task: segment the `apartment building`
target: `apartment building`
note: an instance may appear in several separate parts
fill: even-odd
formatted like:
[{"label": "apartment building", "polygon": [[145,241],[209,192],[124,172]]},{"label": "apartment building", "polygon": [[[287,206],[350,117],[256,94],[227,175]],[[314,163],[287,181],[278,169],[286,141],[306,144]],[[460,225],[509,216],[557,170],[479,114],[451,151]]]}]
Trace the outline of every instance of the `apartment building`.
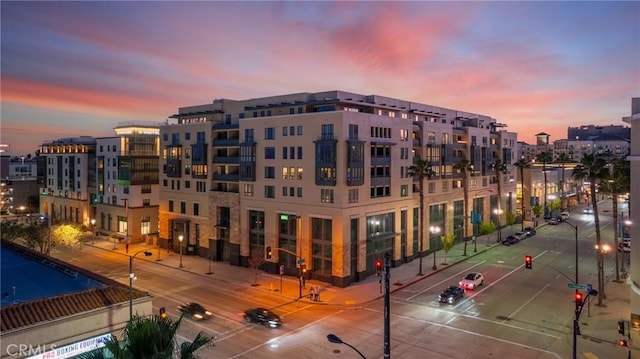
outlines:
[{"label": "apartment building", "polygon": [[98,233],[112,237],[116,241],[129,241],[133,243],[145,241],[151,242],[156,238],[158,231],[159,177],[159,131],[160,123],[137,121],[119,123],[114,129],[116,136],[96,138],[96,191],[91,203],[94,209],[95,229]]},{"label": "apartment building", "polygon": [[89,226],[92,215],[92,210],[90,206],[90,201],[95,195],[95,157],[96,141],[94,137],[82,136],[71,138],[64,138],[45,142],[39,147],[38,166],[38,182],[41,186],[40,191],[40,212],[48,216],[53,223],[66,222]]},{"label": "apartment building", "polygon": [[[159,232],[160,243],[176,250],[242,266],[259,264],[268,271],[298,276],[304,269],[314,278],[343,287],[375,273],[375,261],[390,251],[394,267],[417,258],[419,249],[417,183],[407,171],[418,159],[426,160],[436,174],[425,182],[425,253],[438,246],[438,236],[429,236],[428,227],[439,226],[442,234],[454,233],[460,242],[471,237],[469,216],[464,214],[474,209],[485,223],[491,220],[498,223],[494,209],[499,208],[506,213],[515,211],[516,172],[513,168],[517,135],[504,130],[492,117],[376,95],[363,95],[339,91],[302,93],[243,100],[218,99],[208,104],[180,108],[171,122],[161,127]],[[464,157],[470,162],[468,187],[470,200],[465,210],[462,184],[465,176],[454,168]],[[507,172],[497,175],[493,165],[498,158],[507,164]]]}]

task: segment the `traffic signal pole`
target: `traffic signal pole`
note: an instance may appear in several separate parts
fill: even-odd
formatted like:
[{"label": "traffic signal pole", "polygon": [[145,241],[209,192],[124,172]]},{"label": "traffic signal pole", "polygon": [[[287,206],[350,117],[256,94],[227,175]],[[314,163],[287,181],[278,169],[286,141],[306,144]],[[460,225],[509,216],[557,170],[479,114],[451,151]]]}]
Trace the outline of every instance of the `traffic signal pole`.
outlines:
[{"label": "traffic signal pole", "polygon": [[385,280],[384,288],[385,286],[384,303],[384,359],[390,359],[390,282],[390,266],[391,254],[387,251],[384,255],[384,272]]}]

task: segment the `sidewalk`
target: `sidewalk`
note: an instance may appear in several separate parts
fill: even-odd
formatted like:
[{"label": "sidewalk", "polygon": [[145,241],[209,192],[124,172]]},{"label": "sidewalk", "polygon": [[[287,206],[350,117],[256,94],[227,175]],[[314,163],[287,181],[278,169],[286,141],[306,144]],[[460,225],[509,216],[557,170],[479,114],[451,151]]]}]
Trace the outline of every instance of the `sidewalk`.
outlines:
[{"label": "sidewalk", "polygon": [[[199,256],[182,255],[182,268],[180,268],[180,254],[143,243],[130,244],[127,254],[125,243],[114,243],[113,239],[99,236],[94,239],[89,236],[85,240],[83,245],[118,253],[127,256],[147,250],[153,254],[149,257],[139,254],[135,257],[135,261],[146,261],[204,276],[216,278],[231,287],[236,286],[245,288],[249,286],[262,291],[266,291],[291,299],[326,305],[359,305],[381,297],[379,277],[373,275],[360,282],[355,282],[344,288],[336,287],[328,283],[312,279],[307,280],[301,292],[298,279],[290,276],[283,276],[249,268],[230,265],[226,262],[215,262]],[[473,241],[467,242],[467,255],[464,256],[464,244],[456,244],[446,256],[447,265],[443,265],[445,254],[441,249],[436,252],[437,270],[433,270],[433,253],[425,254],[423,258],[422,276],[417,275],[419,271],[419,258],[390,269],[390,292],[397,291],[416,282],[429,277],[435,273],[464,261],[497,245],[495,233],[488,236],[478,236],[475,253]],[[312,287],[319,287],[320,291],[319,301],[310,300],[309,291]],[[511,234],[511,229],[503,228],[502,236]],[[520,225],[513,225],[513,232],[520,231]]]}]

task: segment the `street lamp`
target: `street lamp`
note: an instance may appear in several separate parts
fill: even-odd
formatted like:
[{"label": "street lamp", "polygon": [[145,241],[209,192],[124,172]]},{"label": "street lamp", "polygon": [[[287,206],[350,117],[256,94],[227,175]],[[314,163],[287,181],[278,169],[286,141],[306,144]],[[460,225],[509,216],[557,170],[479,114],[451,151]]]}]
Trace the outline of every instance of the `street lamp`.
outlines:
[{"label": "street lamp", "polygon": [[96,235],[95,227],[96,219],[94,218],[92,218],[90,222],[91,222],[92,228],[92,245],[96,244],[95,243],[95,239]]},{"label": "street lamp", "polygon": [[358,353],[361,357],[361,358],[366,359],[366,357],[356,348],[350,344],[343,341],[337,336],[333,334],[328,334],[327,337],[328,341],[332,343],[340,344],[344,344],[351,348]]},{"label": "street lamp", "polygon": [[179,268],[183,268],[183,264],[182,260],[183,254],[182,244],[184,237],[183,235],[179,235],[180,255],[180,261]]},{"label": "street lamp", "polygon": [[132,294],[133,284],[134,275],[133,270],[133,260],[138,254],[142,253],[146,256],[150,256],[153,254],[152,253],[145,250],[141,250],[130,256],[129,261],[129,275],[130,279],[129,288],[129,303],[130,319],[132,318],[133,314],[132,310],[133,292]]},{"label": "street lamp", "polygon": [[500,221],[502,213],[503,213],[502,209],[498,208],[496,208],[495,210],[494,208],[494,213],[497,217],[497,232],[498,230],[497,237],[497,242],[500,243],[501,241],[501,221]]},{"label": "street lamp", "polygon": [[[433,253],[433,263],[432,270],[437,270],[436,260],[437,238],[437,234],[439,234],[441,230],[439,226],[430,226],[430,232],[432,235],[433,240],[434,244]],[[433,238],[435,234],[436,238]]]},{"label": "street lamp", "polygon": [[611,249],[608,244],[601,244],[599,247],[596,243],[595,248],[597,252],[598,266],[598,296],[599,302],[598,300],[598,305],[602,305],[602,298],[606,298],[604,290],[604,262],[605,256],[609,253]]}]

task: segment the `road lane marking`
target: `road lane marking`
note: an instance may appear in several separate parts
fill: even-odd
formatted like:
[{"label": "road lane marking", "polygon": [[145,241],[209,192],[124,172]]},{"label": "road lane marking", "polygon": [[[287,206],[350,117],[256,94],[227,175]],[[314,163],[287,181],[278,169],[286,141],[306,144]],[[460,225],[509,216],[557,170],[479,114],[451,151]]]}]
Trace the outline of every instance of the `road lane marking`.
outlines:
[{"label": "road lane marking", "polygon": [[542,288],[535,294],[532,296],[524,303],[503,320],[502,323],[503,323],[508,320],[509,320],[528,304],[535,298],[538,296],[545,290],[549,287],[549,283]]},{"label": "road lane marking", "polygon": [[474,268],[483,264],[486,263],[486,259],[472,266],[458,272],[441,281],[436,283],[431,286],[424,289],[424,290],[420,291],[416,294],[409,297],[405,300],[411,300],[417,296],[422,294],[432,289],[437,286],[439,286],[443,283],[450,280],[452,278],[460,276],[461,274],[469,271]]}]

